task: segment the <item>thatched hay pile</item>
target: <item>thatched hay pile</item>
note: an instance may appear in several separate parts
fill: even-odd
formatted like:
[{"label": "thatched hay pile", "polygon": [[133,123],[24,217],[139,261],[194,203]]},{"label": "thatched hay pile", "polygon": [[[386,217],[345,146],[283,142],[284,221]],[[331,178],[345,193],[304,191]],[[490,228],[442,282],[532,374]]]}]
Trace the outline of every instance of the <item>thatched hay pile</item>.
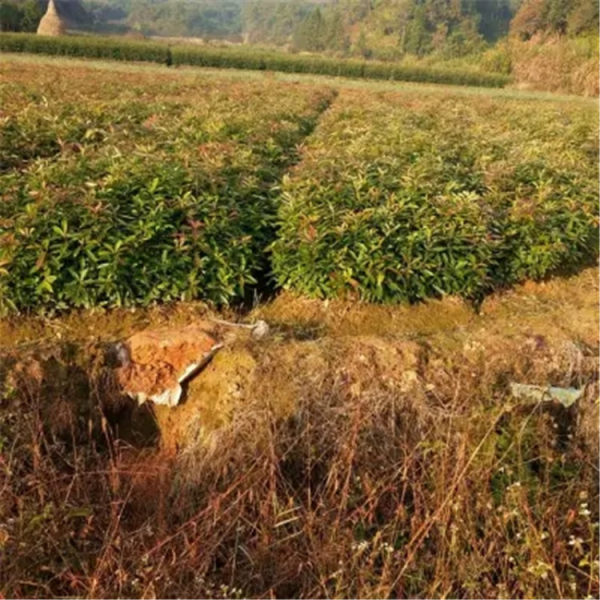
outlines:
[{"label": "thatched hay pile", "polygon": [[65,32],[65,25],[58,12],[55,5],[54,0],[49,0],[47,11],[41,20],[36,33],[40,35],[53,36],[63,35]]}]

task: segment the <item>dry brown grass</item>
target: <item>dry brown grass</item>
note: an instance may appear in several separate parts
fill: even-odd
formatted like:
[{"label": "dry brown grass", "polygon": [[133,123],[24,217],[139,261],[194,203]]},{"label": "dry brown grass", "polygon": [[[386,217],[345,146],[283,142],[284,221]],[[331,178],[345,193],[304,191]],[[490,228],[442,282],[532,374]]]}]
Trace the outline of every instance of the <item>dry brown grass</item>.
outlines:
[{"label": "dry brown grass", "polygon": [[[103,343],[130,328],[159,323],[186,323],[207,310],[199,306],[181,306],[134,313],[96,313],[43,322],[2,324],[13,343],[2,359],[0,419],[0,593],[6,597],[237,597],[595,597],[598,593],[597,271],[590,270],[570,279],[525,286],[487,300],[480,315],[453,300],[408,308],[306,301],[285,296],[253,312],[273,324],[274,335],[262,342],[239,337],[191,385],[186,403],[174,410],[133,409],[113,386]],[[507,384],[513,381],[587,388],[576,409],[521,403],[510,397]],[[62,342],[30,344],[43,331],[62,334]]]},{"label": "dry brown grass", "polygon": [[599,90],[599,69],[597,49],[598,40],[591,40],[588,45],[594,48],[589,56],[585,51],[577,47],[577,41],[561,39],[554,39],[541,44],[539,41],[523,42],[512,40],[510,46],[511,61],[514,80],[520,88],[532,90],[545,90],[559,93],[576,94],[586,96],[598,96]]}]

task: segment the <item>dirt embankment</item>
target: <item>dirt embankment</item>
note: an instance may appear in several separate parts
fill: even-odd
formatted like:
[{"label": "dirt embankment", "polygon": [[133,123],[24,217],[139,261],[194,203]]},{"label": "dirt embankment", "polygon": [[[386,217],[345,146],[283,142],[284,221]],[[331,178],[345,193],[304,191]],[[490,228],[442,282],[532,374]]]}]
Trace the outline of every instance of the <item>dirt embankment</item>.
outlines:
[{"label": "dirt embankment", "polygon": [[[73,314],[57,320],[26,319],[1,322],[2,348],[2,369],[5,386],[41,397],[51,420],[63,421],[68,410],[120,410],[129,404],[123,372],[146,373],[152,364],[150,339],[157,347],[155,377],[164,379],[174,369],[186,369],[179,345],[174,347],[173,366],[166,363],[168,351],[158,334],[183,336],[192,349],[226,342],[202,372],[191,378],[184,402],[174,410],[155,408],[144,409],[155,413],[165,446],[183,446],[190,430],[213,430],[231,421],[237,407],[260,398],[281,417],[294,413],[296,401],[313,390],[340,385],[356,396],[373,389],[410,393],[411,401],[423,411],[433,410],[450,395],[463,395],[468,389],[476,397],[485,387],[506,386],[509,379],[538,385],[579,386],[592,383],[587,400],[591,400],[598,346],[597,281],[595,268],[574,277],[521,286],[514,290],[488,297],[478,314],[465,302],[452,298],[410,307],[388,307],[345,302],[325,302],[305,299],[286,294],[242,317],[250,323],[261,317],[272,325],[267,339],[254,340],[249,331],[231,328],[212,320],[212,313],[202,304],[177,305],[140,311],[119,311]],[[144,360],[138,371],[115,363],[115,342],[137,331],[148,331],[135,337],[135,343],[143,346]],[[199,322],[215,336],[199,339],[196,330]]]},{"label": "dirt embankment", "polygon": [[[577,596],[598,590],[594,565],[597,530],[586,529],[596,516],[598,441],[598,270],[589,269],[573,277],[524,286],[486,299],[480,313],[452,298],[407,308],[306,300],[284,295],[242,317],[247,322],[263,319],[271,325],[268,336],[256,340],[248,330],[215,323],[210,335],[224,345],[186,385],[181,403],[174,408],[135,403],[123,390],[114,342],[145,328],[183,328],[214,317],[203,305],[182,305],[145,310],[73,315],[56,319],[2,322],[0,433],[4,460],[1,541],[10,558],[0,570],[1,593],[9,595],[179,595],[381,596],[448,595],[483,596]],[[568,409],[555,401],[534,402],[511,395],[511,382],[583,390],[581,397]],[[23,573],[33,564],[45,566],[32,575]],[[219,315],[233,321],[238,314]]]}]

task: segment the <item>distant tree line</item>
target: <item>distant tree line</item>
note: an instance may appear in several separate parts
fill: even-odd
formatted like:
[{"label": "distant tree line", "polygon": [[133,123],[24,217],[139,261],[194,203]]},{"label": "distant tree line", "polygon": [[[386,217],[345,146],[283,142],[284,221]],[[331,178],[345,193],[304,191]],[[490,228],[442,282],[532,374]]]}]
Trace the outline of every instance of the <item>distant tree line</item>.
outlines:
[{"label": "distant tree line", "polygon": [[226,38],[239,37],[242,31],[241,12],[241,3],[237,0],[203,0],[196,2],[191,2],[184,0],[128,0],[128,8],[127,23],[134,30],[147,35],[211,37],[218,38]]},{"label": "distant tree line", "polygon": [[[291,37],[293,46],[299,49],[316,51],[329,50],[337,51],[352,48],[353,52],[369,57],[375,48],[387,48],[394,57],[406,54],[421,56],[435,53],[448,59],[476,53],[512,32],[525,40],[536,34],[578,34],[597,31],[598,17],[598,0],[335,0],[320,6],[313,7],[293,29]],[[256,4],[272,4],[272,0],[256,0]]]},{"label": "distant tree line", "polygon": [[[59,8],[74,13],[71,20],[80,24],[80,28],[117,33],[131,31],[146,35],[213,38],[267,45],[285,46],[292,50],[392,60],[408,55],[420,57],[434,55],[445,60],[478,54],[509,34],[523,40],[551,35],[577,35],[597,31],[598,15],[598,0],[194,0],[57,0]],[[0,29],[6,31],[34,31],[48,0],[0,0]]]},{"label": "distant tree line", "polygon": [[524,39],[538,33],[578,34],[585,31],[592,31],[597,27],[598,0],[199,0],[195,2],[184,0],[131,0],[118,4],[113,0],[85,0],[88,6],[121,6],[127,13],[126,21],[130,27],[143,33],[237,39],[259,44],[285,45],[294,50],[394,59],[406,54],[422,56],[434,53],[444,58],[461,57],[479,52],[512,32]]},{"label": "distant tree line", "polygon": [[41,4],[36,0],[27,0],[24,2],[17,2],[6,0],[0,0],[0,31],[25,32],[35,32],[40,21],[45,11]]},{"label": "distant tree line", "polygon": [[468,53],[488,42],[493,42],[508,32],[510,20],[515,10],[510,0],[331,0],[327,2],[268,0],[250,0],[245,2],[242,17],[242,27],[248,41],[287,44],[296,50],[348,52],[370,57],[370,46],[384,45],[400,53],[424,55],[444,47],[448,53],[458,55]]}]

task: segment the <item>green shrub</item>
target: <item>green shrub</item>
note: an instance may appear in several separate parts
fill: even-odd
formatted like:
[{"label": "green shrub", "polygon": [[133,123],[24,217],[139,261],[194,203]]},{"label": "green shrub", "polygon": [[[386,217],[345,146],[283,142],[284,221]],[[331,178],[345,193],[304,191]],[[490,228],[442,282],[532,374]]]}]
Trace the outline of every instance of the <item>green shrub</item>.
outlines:
[{"label": "green shrub", "polygon": [[[596,254],[598,196],[596,111],[584,105],[407,92],[403,94],[344,91],[306,142],[333,92],[294,84],[213,82],[201,78],[96,70],[92,79],[84,66],[65,70],[53,65],[2,65],[10,83],[0,89],[0,311],[146,304],[157,301],[198,298],[220,304],[243,300],[253,291],[263,287],[271,270],[278,285],[318,297],[352,296],[379,302],[413,301],[451,293],[476,299],[495,288],[577,267]],[[305,149],[302,160],[287,176],[283,174],[297,160],[300,141]],[[303,66],[321,68],[313,56]]]},{"label": "green shrub", "polygon": [[0,37],[0,50],[10,52],[26,52],[30,53],[119,60],[160,62],[166,64],[170,59],[170,51],[167,45],[151,42],[128,40],[121,38],[106,38],[95,36],[70,36],[52,37],[40,36],[33,34],[15,34],[2,33]]},{"label": "green shrub", "polygon": [[[273,186],[295,156],[296,148],[330,100],[330,93],[320,89],[275,84],[267,89],[258,84],[197,84],[141,74],[117,76],[97,71],[93,81],[77,72],[62,72],[58,79],[54,67],[38,69],[39,81],[23,75],[23,87],[0,91],[0,98],[11,111],[7,122],[11,140],[26,140],[24,146],[0,146],[0,163],[6,167],[0,178],[0,311],[62,310],[71,307],[144,305],[157,301],[202,299],[219,305],[242,300],[265,279],[270,264],[264,250],[272,242],[276,207]],[[63,97],[65,85],[80,102]],[[26,102],[28,110],[14,114]],[[97,97],[88,96],[88,86]]]},{"label": "green shrub", "polygon": [[1,279],[3,304],[13,309],[28,310],[43,306],[55,308],[143,304],[160,300],[201,298],[224,304],[234,298],[243,298],[247,287],[257,283],[256,254],[264,246],[270,212],[263,202],[244,202],[242,211],[237,197],[206,193],[193,194],[190,175],[179,163],[137,161],[122,168],[121,178],[112,176],[111,183],[82,202],[74,197],[57,203],[51,199],[29,203],[13,217],[14,241],[4,244],[3,257],[7,271]]},{"label": "green shrub", "polygon": [[279,285],[319,298],[349,294],[370,301],[411,301],[452,293],[477,299],[490,290],[529,278],[538,279],[562,268],[576,267],[596,253],[598,194],[595,168],[597,156],[593,111],[509,101],[444,99],[370,95],[344,92],[308,144],[307,157],[285,182],[279,214],[279,238],[273,245],[273,266]]}]

